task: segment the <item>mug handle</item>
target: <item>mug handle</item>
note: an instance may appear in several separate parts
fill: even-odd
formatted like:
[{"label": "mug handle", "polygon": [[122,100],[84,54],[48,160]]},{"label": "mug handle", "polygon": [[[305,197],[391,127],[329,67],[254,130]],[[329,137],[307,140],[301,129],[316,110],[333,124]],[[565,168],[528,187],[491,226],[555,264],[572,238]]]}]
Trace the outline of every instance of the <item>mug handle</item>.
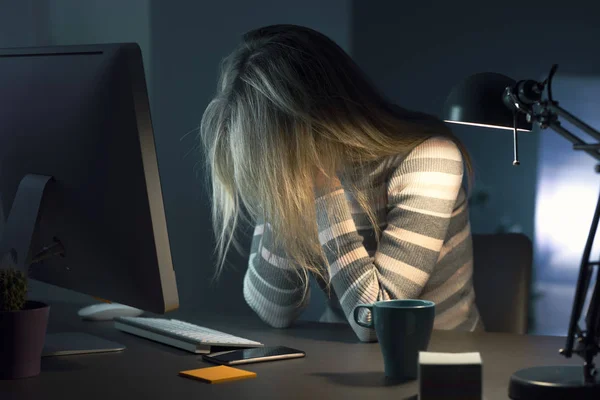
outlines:
[{"label": "mug handle", "polygon": [[[353,313],[354,321],[360,326],[367,328],[373,328],[374,326],[373,319],[374,321],[373,314],[373,307],[372,305],[362,304],[358,304],[354,309]],[[359,322],[358,314],[359,312],[362,308],[367,309],[372,312],[371,313],[371,320],[369,324],[366,324],[360,321]]]}]

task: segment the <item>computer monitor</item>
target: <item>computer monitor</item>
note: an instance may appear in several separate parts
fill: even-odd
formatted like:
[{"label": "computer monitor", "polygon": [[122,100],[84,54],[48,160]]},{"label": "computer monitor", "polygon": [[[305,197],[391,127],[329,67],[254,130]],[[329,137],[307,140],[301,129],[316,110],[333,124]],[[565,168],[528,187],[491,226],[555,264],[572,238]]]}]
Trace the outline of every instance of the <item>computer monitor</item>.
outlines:
[{"label": "computer monitor", "polygon": [[119,303],[160,314],[178,308],[178,295],[171,255],[141,50],[137,44],[103,44],[97,45],[36,48],[0,49],[0,216],[7,218],[0,232],[0,252],[13,251],[21,268],[29,268],[30,278]]}]

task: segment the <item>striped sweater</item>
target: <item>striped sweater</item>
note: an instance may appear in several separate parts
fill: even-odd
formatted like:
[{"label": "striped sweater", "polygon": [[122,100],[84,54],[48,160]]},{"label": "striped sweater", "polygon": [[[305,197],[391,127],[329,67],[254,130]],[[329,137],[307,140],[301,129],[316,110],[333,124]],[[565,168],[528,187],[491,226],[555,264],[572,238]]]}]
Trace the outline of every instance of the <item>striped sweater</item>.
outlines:
[{"label": "striped sweater", "polygon": [[[474,331],[483,328],[474,302],[472,244],[466,194],[462,186],[463,176],[463,158],[456,145],[447,138],[433,137],[414,148],[408,155],[384,158],[361,179],[372,179],[372,192],[368,194],[376,210],[376,220],[382,230],[378,246],[368,219],[354,200],[341,186],[316,198],[317,216],[320,243],[324,247],[329,266],[330,288],[327,292],[329,299],[327,309],[321,320],[331,322],[348,321],[360,341],[376,341],[375,331],[354,323],[353,310],[356,305],[391,299],[426,299],[436,303],[436,316],[433,329]],[[310,293],[302,299],[304,287],[294,271],[294,263],[286,258],[283,250],[274,247],[273,234],[270,225],[259,222],[255,227],[247,272],[244,279],[243,290],[246,302],[265,322],[275,327],[287,327],[300,315],[310,300]],[[367,309],[358,317],[366,323],[372,317]],[[327,216],[327,201],[337,210],[336,215]]]}]

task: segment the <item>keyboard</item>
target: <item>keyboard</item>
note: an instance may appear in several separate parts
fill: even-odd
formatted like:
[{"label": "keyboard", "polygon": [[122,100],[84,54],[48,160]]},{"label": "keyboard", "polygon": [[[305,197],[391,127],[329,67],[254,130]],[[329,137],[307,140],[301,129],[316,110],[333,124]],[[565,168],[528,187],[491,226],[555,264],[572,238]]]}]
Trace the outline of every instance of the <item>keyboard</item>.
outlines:
[{"label": "keyboard", "polygon": [[239,337],[212,329],[173,319],[150,318],[144,317],[118,317],[114,319],[114,325],[116,329],[157,342],[179,348],[197,354],[207,354],[211,352],[211,347],[223,347],[246,348],[263,347],[262,343]]}]

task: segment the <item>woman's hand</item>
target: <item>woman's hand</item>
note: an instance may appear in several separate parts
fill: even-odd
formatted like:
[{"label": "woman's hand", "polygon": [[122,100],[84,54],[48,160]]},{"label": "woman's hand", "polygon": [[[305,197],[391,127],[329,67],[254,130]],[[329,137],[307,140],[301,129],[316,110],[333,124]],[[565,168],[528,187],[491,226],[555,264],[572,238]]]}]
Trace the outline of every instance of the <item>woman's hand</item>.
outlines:
[{"label": "woman's hand", "polygon": [[318,196],[323,195],[334,189],[343,187],[337,175],[331,177],[327,177],[321,170],[317,170],[314,177],[314,188],[315,192]]}]

